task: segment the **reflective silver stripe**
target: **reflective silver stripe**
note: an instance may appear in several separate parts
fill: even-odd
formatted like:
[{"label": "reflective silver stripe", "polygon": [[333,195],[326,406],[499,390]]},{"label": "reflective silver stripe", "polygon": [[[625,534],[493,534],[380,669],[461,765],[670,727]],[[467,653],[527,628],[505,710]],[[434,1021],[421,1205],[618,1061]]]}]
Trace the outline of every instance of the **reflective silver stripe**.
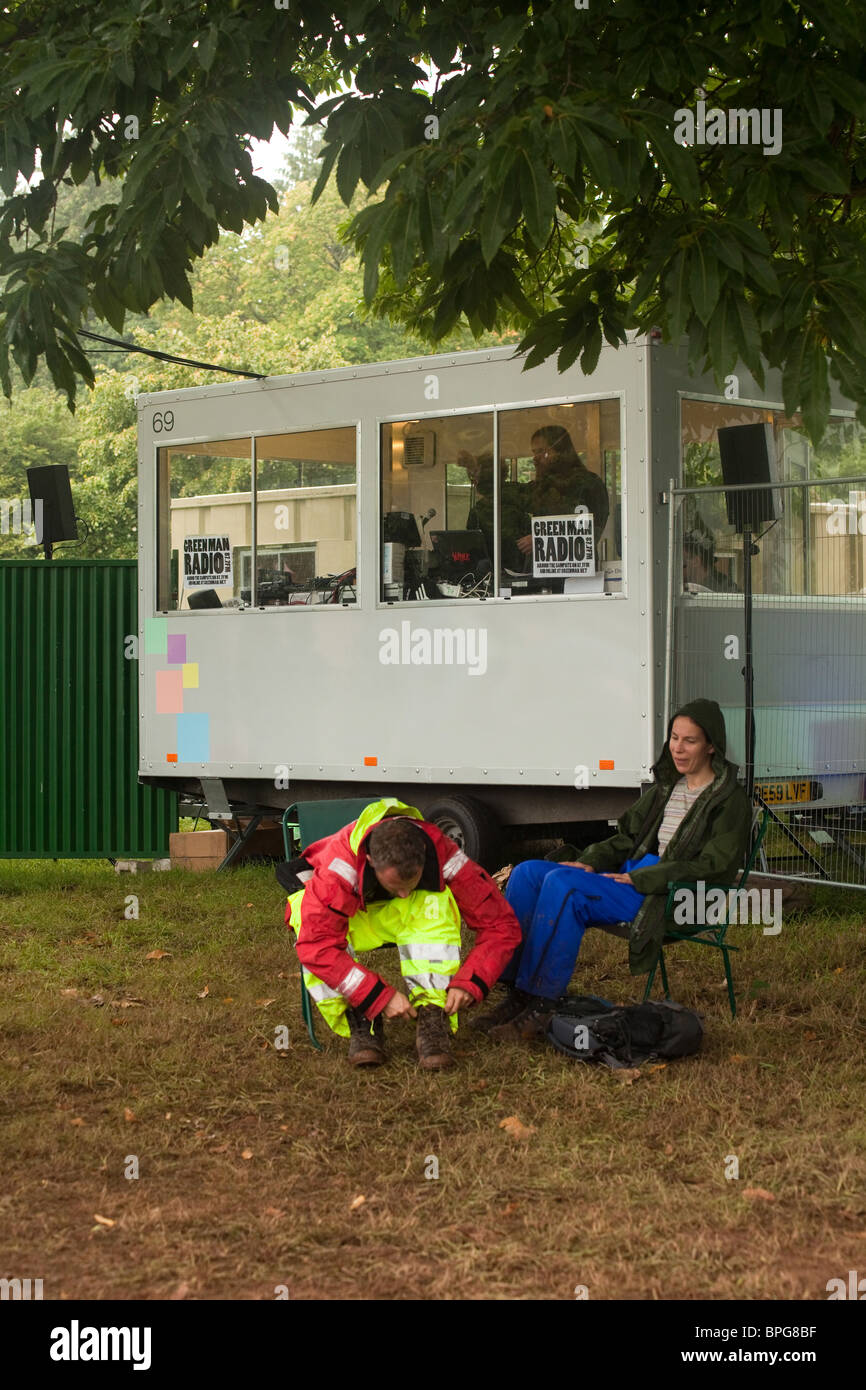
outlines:
[{"label": "reflective silver stripe", "polygon": [[358,872],[346,861],[335,857],[328,866],[328,869],[338,874],[355,890],[358,885]]},{"label": "reflective silver stripe", "polygon": [[315,875],[313,870],[300,870],[296,875],[298,880],[305,883]]},{"label": "reflective silver stripe", "polygon": [[453,976],[429,972],[420,972],[410,975],[403,975],[405,983],[411,988],[419,988],[427,990],[445,990],[450,986]]},{"label": "reflective silver stripe", "polygon": [[342,998],[340,991],[332,989],[320,981],[319,983],[307,986],[308,993],[315,1002],[321,1002],[331,999],[337,999]]},{"label": "reflective silver stripe", "polygon": [[443,868],[443,877],[447,881],[454,877],[463,867],[468,861],[468,856],[458,849],[446,862]]},{"label": "reflective silver stripe", "polygon": [[402,943],[398,947],[398,953],[401,960],[409,960],[413,959],[431,963],[454,964],[459,965],[459,947],[457,943],[451,945],[425,942]]},{"label": "reflective silver stripe", "polygon": [[339,993],[345,997],[349,997],[363,982],[365,978],[365,972],[361,969],[357,967],[353,967],[347,974],[340,983],[339,988]]}]

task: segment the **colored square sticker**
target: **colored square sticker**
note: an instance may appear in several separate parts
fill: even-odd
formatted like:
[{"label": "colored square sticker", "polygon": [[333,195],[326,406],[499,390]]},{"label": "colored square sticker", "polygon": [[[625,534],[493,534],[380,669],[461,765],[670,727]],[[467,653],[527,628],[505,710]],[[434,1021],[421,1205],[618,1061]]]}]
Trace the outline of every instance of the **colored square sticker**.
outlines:
[{"label": "colored square sticker", "polygon": [[177,737],[178,761],[185,762],[209,763],[210,759],[210,717],[208,713],[180,713],[177,718]]},{"label": "colored square sticker", "polygon": [[182,680],[183,688],[188,689],[195,689],[199,688],[199,667],[198,663],[185,663],[182,667]]},{"label": "colored square sticker", "polygon": [[161,714],[180,714],[183,710],[183,693],[182,670],[169,670],[156,672],[156,713]]},{"label": "colored square sticker", "polygon": [[167,647],[167,620],[163,618],[151,618],[145,620],[145,655],[152,655],[165,656]]},{"label": "colored square sticker", "polygon": [[185,634],[175,635],[169,634],[167,637],[167,647],[166,656],[169,664],[182,664],[186,662],[186,655],[187,639]]}]

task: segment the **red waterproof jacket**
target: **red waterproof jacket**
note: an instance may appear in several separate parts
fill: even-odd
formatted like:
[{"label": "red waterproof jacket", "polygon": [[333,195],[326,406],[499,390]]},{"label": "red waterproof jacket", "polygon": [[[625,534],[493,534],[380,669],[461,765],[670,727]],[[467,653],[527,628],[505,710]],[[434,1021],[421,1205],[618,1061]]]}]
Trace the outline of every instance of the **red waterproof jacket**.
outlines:
[{"label": "red waterproof jacket", "polygon": [[364,888],[370,891],[372,868],[367,865],[366,846],[368,835],[385,816],[395,814],[409,816],[430,842],[421,888],[441,892],[450,887],[464,922],[477,933],[477,941],[451,982],[480,1002],[498,978],[522,938],[516,915],[487,873],[434,825],[423,821],[419,810],[387,797],[363,813],[366,821],[372,810],[374,817],[353,849],[352,841],[357,821],[306,848],[303,857],[313,871],[305,886],[297,951],[302,966],[345,997],[350,1007],[361,1009],[370,1021],[381,1012],[397,991],[379,976],[352,958],[346,950],[348,919],[365,908]]}]

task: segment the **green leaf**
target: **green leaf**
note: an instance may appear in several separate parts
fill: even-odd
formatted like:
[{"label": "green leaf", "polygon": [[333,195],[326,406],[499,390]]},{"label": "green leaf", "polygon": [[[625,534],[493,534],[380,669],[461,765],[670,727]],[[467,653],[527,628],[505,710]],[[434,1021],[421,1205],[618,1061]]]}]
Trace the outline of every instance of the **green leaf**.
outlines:
[{"label": "green leaf", "polygon": [[346,206],[350,205],[360,177],[360,162],[361,158],[359,146],[354,142],[344,145],[338,161],[336,178],[338,191],[342,200]]},{"label": "green leaf", "polygon": [[700,240],[692,245],[689,258],[690,266],[689,284],[692,305],[696,314],[703,324],[707,325],[718,301],[720,289],[719,265],[710,248],[704,241]]},{"label": "green leaf", "polygon": [[[483,208],[479,226],[481,250],[486,265],[490,265],[503,241],[512,229],[515,221],[516,183],[509,168],[501,174],[497,184],[491,191]],[[514,156],[509,162],[513,168]]]},{"label": "green leaf", "polygon": [[669,335],[673,341],[677,341],[683,333],[691,313],[691,307],[688,294],[688,284],[689,258],[685,251],[680,251],[672,262],[665,277],[665,286],[667,293],[666,304]]},{"label": "green leaf", "polygon": [[217,53],[221,36],[220,29],[212,22],[209,27],[205,29],[204,34],[199,40],[196,52],[199,65],[206,72],[210,71]]},{"label": "green leaf", "polygon": [[311,204],[315,204],[319,199],[327,184],[341,148],[339,143],[335,142],[324,146],[321,168],[311,196]]},{"label": "green leaf", "polygon": [[753,282],[766,294],[771,296],[778,295],[780,288],[777,276],[769,260],[746,249],[745,255],[746,271]]},{"label": "green leaf", "polygon": [[530,153],[521,148],[518,160],[518,173],[520,196],[523,214],[529,234],[537,248],[541,249],[549,238],[556,205],[556,191],[547,171]]}]

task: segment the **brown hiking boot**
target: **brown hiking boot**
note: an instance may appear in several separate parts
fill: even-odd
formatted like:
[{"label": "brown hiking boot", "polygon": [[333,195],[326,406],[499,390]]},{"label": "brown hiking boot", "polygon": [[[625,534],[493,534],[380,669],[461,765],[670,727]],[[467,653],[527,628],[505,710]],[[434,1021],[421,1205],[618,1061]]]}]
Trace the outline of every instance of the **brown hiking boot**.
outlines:
[{"label": "brown hiking boot", "polygon": [[345,1012],[350,1031],[348,1061],[353,1067],[382,1065],[387,1059],[384,1044],[384,1026],[381,1014],[374,1020],[372,1026],[360,1010],[350,1008]]},{"label": "brown hiking boot", "polygon": [[434,1005],[418,1006],[418,1017],[416,1033],[416,1046],[419,1064],[424,1069],[443,1069],[454,1065],[454,1059],[451,1052],[451,1033],[449,1019],[443,1008]]},{"label": "brown hiking boot", "polygon": [[509,1022],[525,1009],[530,1000],[528,996],[521,991],[513,987],[509,987],[503,999],[493,1008],[486,1013],[475,1018],[470,1018],[469,1026],[479,1033],[489,1033],[492,1028]]},{"label": "brown hiking boot", "polygon": [[491,1029],[488,1035],[491,1039],[498,1042],[509,1041],[525,1041],[544,1037],[555,1010],[539,998],[530,997],[523,1009],[509,1020]]}]

